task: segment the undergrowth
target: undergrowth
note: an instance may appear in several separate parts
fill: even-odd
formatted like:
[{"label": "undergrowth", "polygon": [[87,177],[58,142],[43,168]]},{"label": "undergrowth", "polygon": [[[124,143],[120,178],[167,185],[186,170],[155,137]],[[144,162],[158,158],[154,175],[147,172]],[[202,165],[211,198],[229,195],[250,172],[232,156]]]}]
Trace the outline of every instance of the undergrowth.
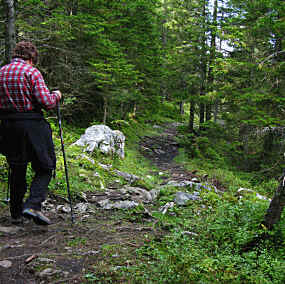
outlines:
[{"label": "undergrowth", "polygon": [[[136,262],[130,264],[115,272],[117,279],[124,279],[130,283],[263,283],[285,283],[285,251],[284,247],[285,227],[285,219],[283,214],[281,221],[269,235],[270,236],[248,251],[243,250],[244,245],[252,240],[258,235],[264,233],[265,228],[260,228],[260,224],[268,206],[268,201],[258,200],[253,194],[241,198],[237,196],[237,189],[242,188],[249,188],[267,196],[271,197],[277,186],[278,181],[273,179],[254,184],[250,173],[239,170],[228,163],[230,157],[221,155],[221,148],[231,149],[231,145],[226,146],[223,137],[217,136],[216,141],[221,141],[214,147],[209,138],[201,137],[197,140],[201,145],[197,148],[193,148],[196,152],[181,150],[176,162],[182,164],[190,171],[195,171],[197,175],[202,176],[207,175],[207,182],[218,180],[224,189],[224,193],[202,192],[200,201],[192,201],[181,207],[175,206],[163,214],[154,208],[155,226],[165,230],[165,235],[159,239],[153,238],[142,247],[136,250]],[[85,131],[68,125],[64,125],[64,138],[72,196],[75,198],[85,191],[103,190],[114,182],[122,184],[126,182],[114,173],[114,169],[137,175],[143,180],[143,186],[148,189],[156,188],[161,182],[159,175],[155,176],[149,173],[159,171],[138,153],[138,143],[141,136],[146,135],[153,135],[159,131],[146,124],[142,125],[137,121],[114,121],[111,127],[122,130],[126,137],[126,156],[124,160],[114,157],[106,156],[96,151],[91,155],[87,155],[78,146],[71,146]],[[57,176],[52,181],[49,188],[52,193],[67,197],[64,166],[57,124],[51,119],[57,158]],[[156,207],[162,206],[172,201],[177,188],[168,188],[161,191]],[[4,157],[0,157],[1,174],[1,199],[5,198],[5,189],[7,185],[7,169]],[[86,280],[97,279],[95,272],[86,272]],[[184,137],[184,143],[193,143],[192,136],[189,141]],[[102,165],[110,165],[110,170],[103,169]],[[29,168],[28,179],[30,181],[32,173]],[[123,215],[131,218],[130,214]]]},{"label": "undergrowth", "polygon": [[[210,198],[207,193],[201,202],[191,202],[185,207],[171,209],[167,215],[155,215],[159,220],[159,225],[171,224],[169,233],[161,240],[152,240],[152,242],[137,250],[138,264],[124,269],[124,273],[132,283],[259,283],[284,283],[285,279],[284,270],[285,266],[284,259],[285,252],[283,240],[277,246],[275,238],[266,239],[250,251],[243,252],[243,246],[260,233],[264,232],[260,228],[260,223],[265,211],[268,206],[268,202],[234,198],[230,193],[223,196],[212,194]],[[276,235],[285,224],[283,217],[282,221],[271,235]],[[283,228],[281,240],[285,236]]]}]

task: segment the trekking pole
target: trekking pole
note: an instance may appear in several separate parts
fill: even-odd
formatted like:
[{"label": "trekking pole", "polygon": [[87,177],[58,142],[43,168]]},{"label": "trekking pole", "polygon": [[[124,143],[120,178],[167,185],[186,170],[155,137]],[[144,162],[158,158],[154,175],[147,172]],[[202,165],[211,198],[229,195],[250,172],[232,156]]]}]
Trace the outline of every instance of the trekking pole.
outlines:
[{"label": "trekking pole", "polygon": [[60,102],[58,102],[57,105],[57,112],[58,120],[59,130],[61,142],[61,146],[64,162],[65,171],[66,181],[68,196],[71,212],[71,220],[72,224],[74,223],[74,219],[72,203],[71,198],[69,183],[68,172],[67,166],[65,153],[64,146],[63,138],[62,133],[61,115],[60,112]]}]

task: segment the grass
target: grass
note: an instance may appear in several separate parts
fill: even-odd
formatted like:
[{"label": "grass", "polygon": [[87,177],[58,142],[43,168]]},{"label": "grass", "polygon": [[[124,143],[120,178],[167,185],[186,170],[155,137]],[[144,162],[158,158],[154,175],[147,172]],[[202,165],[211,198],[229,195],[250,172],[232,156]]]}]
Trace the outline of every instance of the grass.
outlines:
[{"label": "grass", "polygon": [[137,251],[137,257],[142,263],[124,270],[133,283],[228,283],[284,283],[285,279],[283,271],[285,267],[284,258],[285,249],[281,246],[274,247],[272,240],[265,241],[252,251],[242,253],[242,246],[256,235],[259,230],[259,225],[268,204],[263,202],[254,202],[246,200],[239,202],[217,196],[210,199],[203,199],[202,204],[194,202],[183,208],[176,208],[169,212],[169,216],[155,216],[163,223],[172,223],[171,230],[162,240],[152,242]]},{"label": "grass", "polygon": [[[104,283],[112,283],[112,279],[125,279],[126,283],[226,283],[258,283],[262,284],[271,283],[277,284],[285,283],[285,251],[284,247],[285,227],[284,213],[280,223],[272,233],[272,238],[265,239],[256,247],[249,251],[243,251],[243,246],[264,230],[259,226],[268,206],[268,202],[256,199],[249,195],[240,200],[236,193],[239,187],[252,189],[262,194],[271,196],[277,186],[277,180],[265,181],[261,184],[252,186],[250,173],[234,170],[225,164],[221,158],[217,164],[213,159],[194,158],[190,159],[185,151],[181,150],[175,161],[182,164],[190,171],[197,170],[198,175],[209,174],[208,180],[214,179],[219,180],[226,190],[223,195],[214,193],[202,192],[200,201],[192,201],[181,207],[175,206],[163,214],[154,209],[153,215],[156,219],[155,228],[163,229],[165,233],[164,237],[154,238],[145,237],[148,241],[141,247],[136,250],[136,260],[115,270],[120,263],[117,258],[109,258],[117,252],[117,246],[103,246],[103,253],[109,260],[100,262],[101,267],[96,267],[85,272],[86,281],[95,281],[104,279]],[[150,172],[159,171],[139,154],[137,144],[141,135],[153,135],[158,131],[149,126],[141,127],[137,122],[133,121],[127,124],[117,122],[117,126],[127,135],[126,152],[126,157],[123,161],[115,157],[111,158],[95,152],[92,157],[94,164],[81,157],[82,152],[79,148],[70,145],[79,138],[81,131],[70,126],[65,127],[64,135],[72,195],[76,197],[81,192],[92,190],[101,190],[109,184],[117,181],[125,183],[115,175],[113,171],[105,171],[98,163],[111,164],[113,168],[140,176],[146,188],[155,188],[161,182],[158,175],[153,177]],[[51,181],[50,190],[56,194],[67,197],[63,161],[60,151],[60,139],[55,131],[54,136],[55,146],[58,158],[57,169],[57,178]],[[174,195],[178,188],[170,187],[161,190],[156,206],[161,206],[173,200]],[[137,222],[141,222],[139,213],[144,210],[140,207],[128,212],[122,211],[118,212],[119,217],[114,216],[115,220],[124,218]],[[2,156],[0,160],[1,174],[1,188],[0,197],[4,198],[5,187],[7,182],[5,161]],[[68,240],[68,245],[77,247],[85,244],[85,239],[80,238],[73,240]],[[56,125],[52,122],[52,128],[56,130]],[[29,181],[32,174],[29,170]],[[99,269],[100,275],[95,272]]]}]

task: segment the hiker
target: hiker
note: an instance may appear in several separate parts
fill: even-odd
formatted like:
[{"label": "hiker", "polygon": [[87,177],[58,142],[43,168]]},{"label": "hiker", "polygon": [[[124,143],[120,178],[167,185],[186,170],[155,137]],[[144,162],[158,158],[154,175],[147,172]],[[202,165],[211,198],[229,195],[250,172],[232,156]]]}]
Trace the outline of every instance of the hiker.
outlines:
[{"label": "hiker", "polygon": [[[9,180],[10,194],[10,211],[13,224],[19,224],[23,223],[23,217],[31,219],[38,225],[48,225],[52,222],[41,212],[41,204],[46,198],[49,183],[56,165],[56,160],[50,125],[44,118],[42,109],[48,110],[56,107],[62,96],[60,91],[56,91],[50,92],[46,85],[42,76],[38,69],[34,67],[38,60],[38,52],[36,47],[32,43],[25,41],[21,41],[16,46],[13,52],[11,63],[4,66],[0,69],[0,114],[2,133],[2,145],[5,145],[1,152],[5,155],[10,168]],[[35,174],[31,183],[29,195],[24,203],[24,197],[27,190],[26,176],[27,167],[29,161]]]}]

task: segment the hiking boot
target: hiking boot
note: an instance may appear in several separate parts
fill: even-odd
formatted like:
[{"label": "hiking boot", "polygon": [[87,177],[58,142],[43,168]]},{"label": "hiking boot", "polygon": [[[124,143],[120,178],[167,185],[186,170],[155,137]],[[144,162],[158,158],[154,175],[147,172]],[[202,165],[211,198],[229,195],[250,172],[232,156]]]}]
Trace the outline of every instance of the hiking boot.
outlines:
[{"label": "hiking boot", "polygon": [[45,216],[44,216],[42,212],[31,208],[28,208],[23,210],[23,216],[30,219],[33,219],[34,223],[38,225],[50,225],[51,223],[51,221]]}]

